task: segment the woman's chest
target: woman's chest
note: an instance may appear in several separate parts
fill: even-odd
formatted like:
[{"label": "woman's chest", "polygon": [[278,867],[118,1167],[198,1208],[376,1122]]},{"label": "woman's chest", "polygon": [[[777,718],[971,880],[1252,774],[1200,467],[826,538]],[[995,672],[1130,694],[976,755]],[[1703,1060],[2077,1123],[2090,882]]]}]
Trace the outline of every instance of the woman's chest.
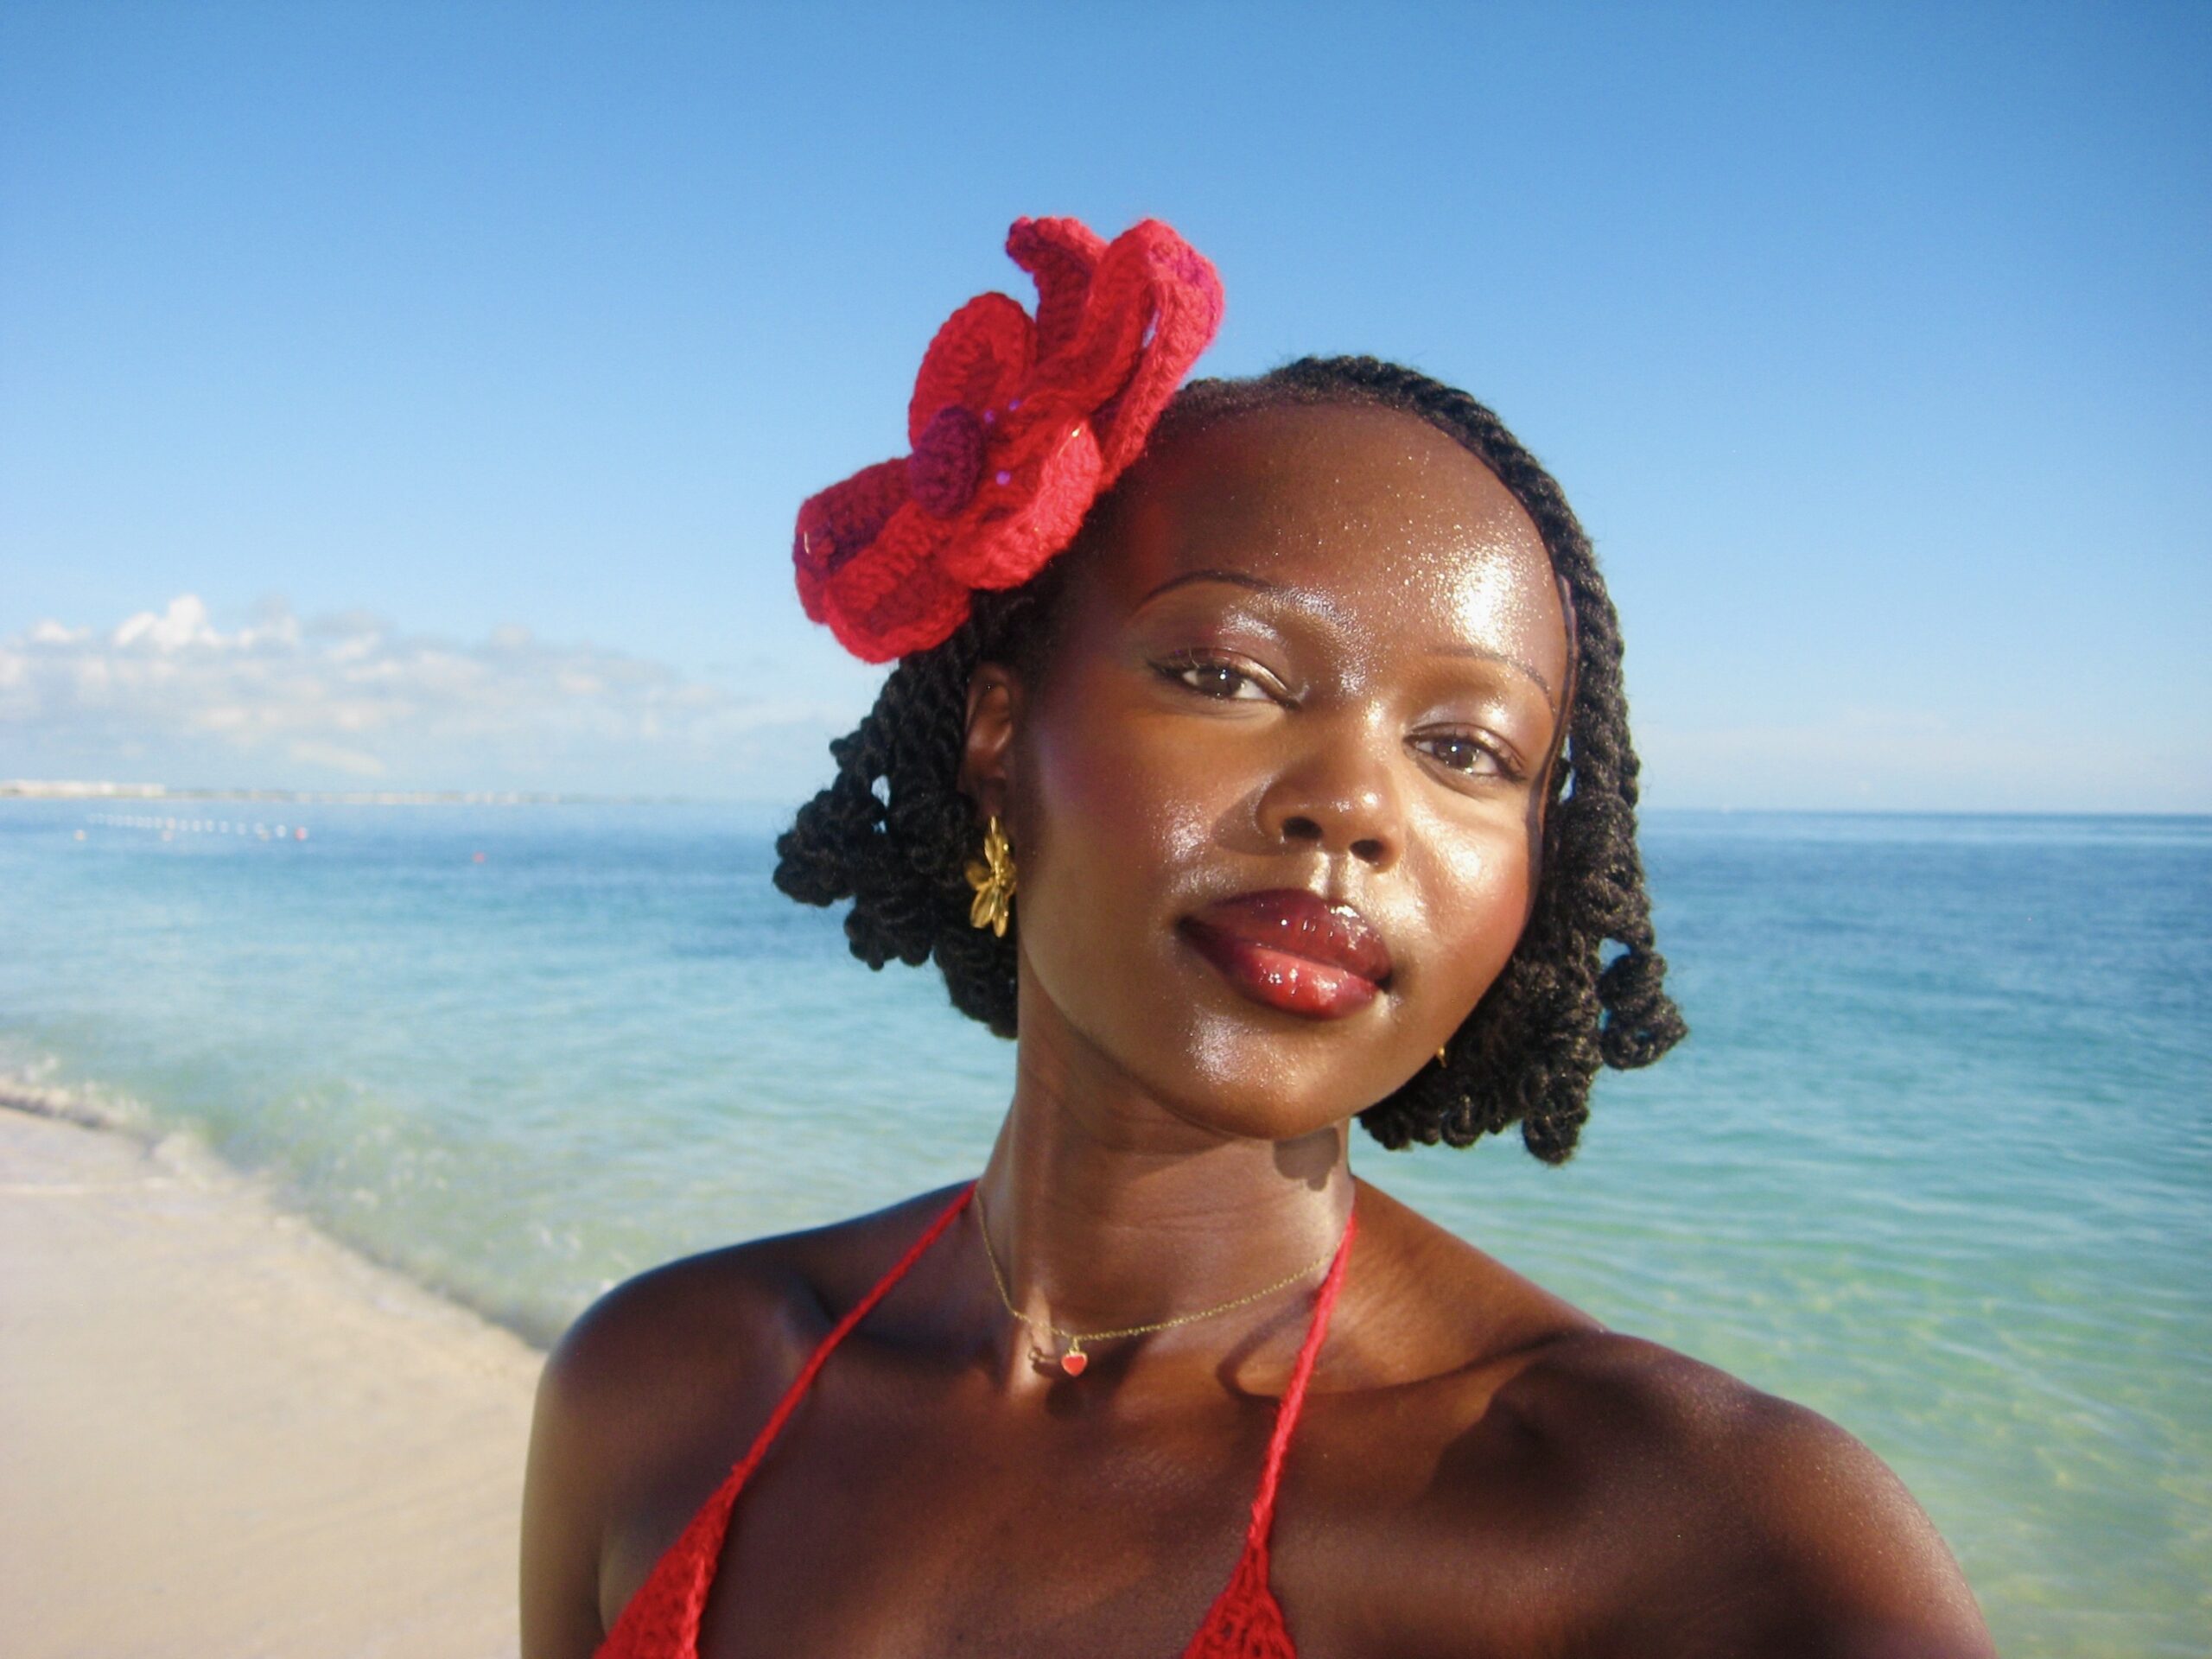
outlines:
[{"label": "woman's chest", "polygon": [[[700,1631],[704,1659],[826,1655],[918,1659],[957,1655],[1177,1659],[1237,1568],[1258,1496],[1274,1415],[1271,1402],[1253,1401],[1245,1408],[1147,1428],[1094,1432],[1065,1423],[824,1413],[777,1447],[739,1499]],[[1560,1557],[1544,1544],[1572,1503],[1510,1445],[1489,1446],[1421,1413],[1316,1402],[1289,1442],[1269,1532],[1272,1585],[1304,1659],[1348,1659],[1357,1655],[1532,1651],[1557,1625]],[[1469,1480],[1492,1489],[1493,1501],[1470,1500]]]},{"label": "woman's chest", "polygon": [[825,1414],[776,1448],[740,1497],[702,1627],[700,1651],[708,1659],[821,1654],[899,1659],[962,1654],[1176,1659],[1233,1570],[1241,1552],[1265,1454],[1269,1414],[1255,1411],[1153,1427],[943,1414],[928,1421]]}]

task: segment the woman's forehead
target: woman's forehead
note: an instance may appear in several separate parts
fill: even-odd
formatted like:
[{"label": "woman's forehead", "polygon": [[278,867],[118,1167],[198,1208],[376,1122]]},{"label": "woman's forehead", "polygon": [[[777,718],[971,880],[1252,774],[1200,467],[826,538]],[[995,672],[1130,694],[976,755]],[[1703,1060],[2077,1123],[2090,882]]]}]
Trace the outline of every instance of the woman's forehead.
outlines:
[{"label": "woman's forehead", "polygon": [[1168,582],[1210,569],[1265,582],[1329,609],[1333,601],[1485,638],[1505,629],[1531,645],[1535,636],[1563,629],[1548,556],[1530,517],[1482,461],[1448,435],[1413,416],[1373,405],[1323,404],[1261,407],[1166,434],[1118,489],[1090,575],[1128,607]]},{"label": "woman's forehead", "polygon": [[1524,510],[1481,460],[1446,435],[1413,416],[1375,405],[1288,404],[1237,412],[1164,436],[1132,472],[1117,495],[1117,526],[1149,556],[1204,557],[1229,537],[1256,558],[1305,553],[1322,543],[1433,563],[1521,554],[1535,571],[1549,571],[1540,534]]}]

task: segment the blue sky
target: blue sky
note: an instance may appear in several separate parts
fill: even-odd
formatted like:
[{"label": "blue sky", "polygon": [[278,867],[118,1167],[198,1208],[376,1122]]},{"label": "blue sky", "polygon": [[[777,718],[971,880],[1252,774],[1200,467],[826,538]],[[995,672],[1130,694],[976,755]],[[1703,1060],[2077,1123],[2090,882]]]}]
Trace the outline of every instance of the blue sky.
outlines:
[{"label": "blue sky", "polygon": [[789,585],[789,522],[806,493],[902,447],[904,399],[930,332],[974,292],[1026,289],[998,245],[1018,213],[1073,213],[1108,235],[1147,213],[1171,220],[1223,271],[1230,312],[1205,369],[1249,372],[1305,351],[1368,351],[1410,361],[1493,403],[1560,477],[1594,534],[1624,616],[1632,706],[1655,805],[2212,810],[2212,9],[2177,7],[890,7],[13,4],[0,19],[0,776],[107,776],[187,784],[527,788],[796,798],[876,679],[802,620]]}]

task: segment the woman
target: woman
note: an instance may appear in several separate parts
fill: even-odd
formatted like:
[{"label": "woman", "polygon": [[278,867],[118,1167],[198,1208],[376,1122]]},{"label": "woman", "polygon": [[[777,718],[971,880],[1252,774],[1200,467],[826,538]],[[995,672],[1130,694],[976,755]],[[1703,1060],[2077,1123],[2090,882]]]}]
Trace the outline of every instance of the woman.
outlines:
[{"label": "woman", "polygon": [[1647,1065],[1677,1040],[1634,847],[1635,784],[1613,613],[1580,531],[1553,482],[1480,404],[1409,372],[1359,359],[1304,362],[1255,381],[1176,386],[1219,316],[1212,270],[1162,226],[1142,225],[1109,245],[1064,219],[1018,223],[1008,249],[1039,283],[1036,321],[995,295],[963,308],[931,345],[909,417],[914,449],[808,502],[796,548],[803,600],[861,655],[901,660],[867,722],[833,747],[840,773],[780,842],[779,886],[810,903],[853,899],[847,932],[866,961],[938,959],[957,1006],[1020,1042],[1014,1101],[979,1179],[833,1227],[715,1251],[642,1275],[594,1306],[549,1362],[533,1440],[523,1543],[525,1656],[950,1655],[1986,1654],[1990,1643],[1955,1563],[1895,1477],[1841,1429],[1683,1357],[1605,1327],[1351,1175],[1351,1119],[1387,1144],[1472,1139],[1511,1126],[1548,1161],[1569,1155],[1598,1065]]}]

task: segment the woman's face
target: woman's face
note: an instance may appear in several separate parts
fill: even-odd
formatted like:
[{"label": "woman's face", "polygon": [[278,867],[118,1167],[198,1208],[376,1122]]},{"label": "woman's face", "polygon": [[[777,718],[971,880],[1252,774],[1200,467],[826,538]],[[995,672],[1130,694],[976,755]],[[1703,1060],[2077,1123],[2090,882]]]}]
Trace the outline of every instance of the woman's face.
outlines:
[{"label": "woman's face", "polygon": [[1021,1030],[1076,1065],[1121,1078],[1193,1125],[1280,1141],[1328,1126],[1380,1100],[1428,1063],[1503,969],[1529,915],[1568,648],[1559,593],[1536,528],[1491,471],[1455,442],[1408,415],[1351,404],[1281,408],[1237,415],[1172,440],[1140,463],[1077,550],[1051,663],[1038,684],[1007,681],[1002,810],[1017,853]]}]

